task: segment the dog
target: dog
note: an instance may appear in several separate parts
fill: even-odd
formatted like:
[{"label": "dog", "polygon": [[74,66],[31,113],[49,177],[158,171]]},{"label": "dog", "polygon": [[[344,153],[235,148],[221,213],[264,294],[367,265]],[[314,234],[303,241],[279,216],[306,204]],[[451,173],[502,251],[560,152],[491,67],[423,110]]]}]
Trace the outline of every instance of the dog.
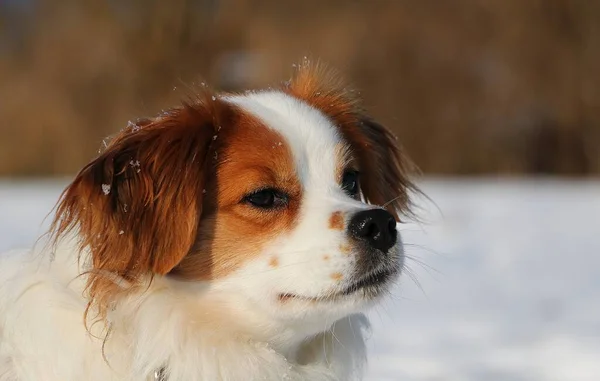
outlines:
[{"label": "dog", "polygon": [[320,65],[301,64],[292,79],[276,89],[223,94],[203,88],[193,98],[153,118],[141,119],[115,134],[102,152],[79,172],[60,197],[45,242],[27,251],[15,251],[0,256],[0,381],[74,381],[325,380],[358,380],[363,377],[366,361],[365,336],[370,327],[363,312],[386,295],[403,270],[404,251],[397,223],[411,212],[411,196],[416,189],[410,178],[412,167],[392,133],[365,113],[354,93]]}]

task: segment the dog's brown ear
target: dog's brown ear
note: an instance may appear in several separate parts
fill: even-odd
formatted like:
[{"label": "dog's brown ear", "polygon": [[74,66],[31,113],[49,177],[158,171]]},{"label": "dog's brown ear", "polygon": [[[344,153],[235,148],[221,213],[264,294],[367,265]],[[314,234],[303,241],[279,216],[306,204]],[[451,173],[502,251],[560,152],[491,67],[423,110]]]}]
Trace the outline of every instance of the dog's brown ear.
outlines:
[{"label": "dog's brown ear", "polygon": [[411,182],[409,175],[416,169],[410,160],[404,155],[396,137],[389,129],[367,116],[362,115],[357,118],[357,126],[345,129],[346,138],[351,142],[352,148],[359,161],[360,169],[360,185],[362,193],[366,201],[375,205],[383,206],[399,220],[399,214],[412,216],[410,196],[411,192],[418,192],[416,186]]},{"label": "dog's brown ear", "polygon": [[63,192],[52,227],[53,238],[58,240],[70,231],[77,235],[80,252],[90,253],[88,288],[92,300],[98,303],[100,308],[108,295],[115,291],[115,278],[134,284],[146,274],[166,274],[180,262],[194,244],[202,210],[202,200],[206,169],[214,137],[220,124],[218,118],[225,106],[210,100],[182,106],[165,113],[157,118],[142,121],[121,131],[98,157],[83,168],[70,185]]},{"label": "dog's brown ear", "polygon": [[294,77],[283,86],[284,91],[304,101],[321,111],[329,117],[352,147],[352,151],[359,161],[361,191],[366,201],[372,204],[383,206],[399,220],[399,214],[413,217],[409,194],[414,191],[420,193],[408,177],[416,168],[403,153],[396,137],[385,127],[366,115],[360,107],[356,92],[349,89],[337,74],[318,62],[312,62],[306,58],[298,67]]}]

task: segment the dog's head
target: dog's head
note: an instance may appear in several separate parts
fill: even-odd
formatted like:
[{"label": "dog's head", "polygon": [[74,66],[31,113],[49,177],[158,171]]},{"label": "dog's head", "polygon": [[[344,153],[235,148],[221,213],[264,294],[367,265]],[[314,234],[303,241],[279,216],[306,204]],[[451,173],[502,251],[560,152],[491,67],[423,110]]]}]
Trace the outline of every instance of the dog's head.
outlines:
[{"label": "dog's head", "polygon": [[125,283],[134,285],[153,276],[208,284],[210,291],[252,306],[280,321],[326,317],[330,321],[363,308],[385,293],[401,271],[403,260],[402,243],[397,227],[400,215],[409,213],[409,192],[414,188],[407,176],[407,164],[400,151],[395,136],[360,110],[353,95],[314,68],[302,67],[293,80],[279,89],[233,95],[204,94],[198,100],[173,109],[153,119],[142,120],[119,132],[100,156],[84,167],[62,196],[54,226],[56,237],[71,229],[77,230],[82,252],[89,253],[90,269],[88,285],[92,303],[103,312]]}]

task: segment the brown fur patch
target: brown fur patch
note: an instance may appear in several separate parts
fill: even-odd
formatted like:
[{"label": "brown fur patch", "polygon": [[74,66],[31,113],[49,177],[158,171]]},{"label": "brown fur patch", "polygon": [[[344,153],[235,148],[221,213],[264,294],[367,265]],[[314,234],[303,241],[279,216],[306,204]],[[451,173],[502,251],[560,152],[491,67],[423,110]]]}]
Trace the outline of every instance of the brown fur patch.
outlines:
[{"label": "brown fur patch", "polygon": [[398,220],[398,212],[411,216],[409,191],[418,191],[407,176],[414,166],[403,154],[395,136],[386,128],[372,120],[360,107],[355,92],[347,89],[337,74],[319,64],[313,64],[307,60],[300,65],[294,77],[286,84],[284,91],[318,109],[332,120],[350,146],[352,155],[356,158],[360,173],[360,185],[361,191],[367,202],[377,205],[384,205]]},{"label": "brown fur patch", "polygon": [[329,255],[323,255],[323,257],[322,257],[324,261],[329,261],[330,258]]},{"label": "brown fur patch", "polygon": [[269,266],[273,268],[274,268],[278,267],[279,263],[279,261],[277,257],[272,257],[269,261]]},{"label": "brown fur patch", "polygon": [[[297,220],[302,194],[301,186],[297,177],[292,153],[284,138],[277,132],[267,127],[254,117],[236,108],[234,119],[229,126],[224,126],[216,141],[217,162],[209,176],[205,197],[204,210],[195,247],[174,270],[173,274],[187,279],[198,280],[207,280],[224,277],[258,254],[264,245],[274,237],[293,228]],[[273,188],[288,195],[288,204],[282,208],[272,209],[259,209],[242,200],[249,194],[267,188]]]},{"label": "brown fur patch", "polygon": [[[214,99],[207,93],[199,101],[173,109],[154,119],[147,119],[118,133],[100,156],[85,166],[63,193],[52,226],[52,233],[56,243],[68,230],[79,229],[81,251],[89,249],[91,262],[87,285],[91,301],[87,307],[96,306],[100,318],[105,318],[110,299],[123,291],[114,279],[122,278],[137,287],[148,276],[169,274],[192,280],[208,280],[225,276],[259,253],[262,246],[274,236],[292,228],[296,221],[301,200],[301,187],[296,176],[292,154],[283,137],[232,105]],[[258,209],[243,201],[246,194],[266,188],[274,188],[290,196],[286,206],[275,209]]]},{"label": "brown fur patch", "polygon": [[350,254],[352,249],[350,245],[348,244],[341,244],[339,247],[339,249],[341,253],[346,255]]},{"label": "brown fur patch", "polygon": [[80,240],[80,252],[87,248],[91,255],[91,268],[86,281],[91,303],[87,306],[96,305],[100,318],[104,317],[110,298],[123,291],[113,278],[121,278],[135,285],[147,274],[168,274],[188,253],[195,242],[203,208],[203,194],[199,191],[205,187],[206,157],[210,155],[213,139],[218,124],[227,123],[229,108],[221,102],[213,102],[207,94],[196,102],[173,109],[154,119],[145,119],[119,132],[99,156],[84,167],[62,194],[51,229],[55,244],[66,232],[77,229]]},{"label": "brown fur patch", "polygon": [[339,281],[343,279],[343,274],[338,272],[334,273],[333,273],[330,275],[331,279],[336,280],[334,281]]},{"label": "brown fur patch", "polygon": [[337,211],[333,213],[332,213],[329,219],[329,228],[333,230],[343,230],[344,228],[344,217],[342,212],[341,211]]}]

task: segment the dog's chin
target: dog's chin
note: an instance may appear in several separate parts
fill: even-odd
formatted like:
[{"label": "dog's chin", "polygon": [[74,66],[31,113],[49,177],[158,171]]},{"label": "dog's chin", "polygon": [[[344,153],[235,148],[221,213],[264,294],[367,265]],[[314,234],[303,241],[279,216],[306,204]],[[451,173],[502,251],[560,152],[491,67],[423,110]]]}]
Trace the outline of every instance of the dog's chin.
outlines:
[{"label": "dog's chin", "polygon": [[341,305],[350,303],[355,304],[363,304],[367,305],[375,302],[388,293],[401,272],[400,267],[391,267],[377,270],[362,276],[355,276],[353,280],[345,286],[335,290],[331,290],[321,295],[306,295],[286,292],[278,294],[279,301],[283,303],[297,302],[298,303],[305,303],[316,306],[325,305],[329,306],[339,304]]}]

